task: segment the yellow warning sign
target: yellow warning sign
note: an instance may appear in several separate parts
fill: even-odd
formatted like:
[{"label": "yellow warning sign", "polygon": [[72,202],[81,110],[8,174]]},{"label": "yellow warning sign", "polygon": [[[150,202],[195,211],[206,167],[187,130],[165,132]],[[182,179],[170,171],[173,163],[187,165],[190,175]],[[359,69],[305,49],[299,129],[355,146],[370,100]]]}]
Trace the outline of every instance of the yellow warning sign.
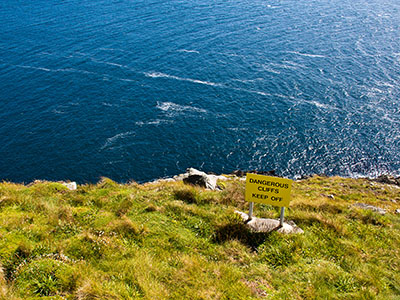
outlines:
[{"label": "yellow warning sign", "polygon": [[285,207],[289,206],[291,190],[292,180],[284,178],[275,177],[248,173],[247,172],[246,179],[245,200],[249,202],[255,202],[267,204],[276,206]]}]

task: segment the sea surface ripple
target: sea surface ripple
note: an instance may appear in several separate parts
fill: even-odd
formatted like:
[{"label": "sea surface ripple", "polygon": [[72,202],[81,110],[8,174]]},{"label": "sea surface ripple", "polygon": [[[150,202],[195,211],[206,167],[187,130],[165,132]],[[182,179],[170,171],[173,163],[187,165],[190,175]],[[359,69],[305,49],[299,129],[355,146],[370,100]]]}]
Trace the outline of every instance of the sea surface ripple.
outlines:
[{"label": "sea surface ripple", "polygon": [[158,0],[109,0],[23,1],[9,0],[0,2],[0,179],[23,182],[39,179],[96,182],[102,175],[121,182],[132,180],[141,182],[180,173],[189,167],[220,173],[241,169],[276,170],[278,174],[292,178],[313,173],[348,176],[374,176],[384,173],[400,175],[400,2],[396,0],[290,0],[286,1]]}]

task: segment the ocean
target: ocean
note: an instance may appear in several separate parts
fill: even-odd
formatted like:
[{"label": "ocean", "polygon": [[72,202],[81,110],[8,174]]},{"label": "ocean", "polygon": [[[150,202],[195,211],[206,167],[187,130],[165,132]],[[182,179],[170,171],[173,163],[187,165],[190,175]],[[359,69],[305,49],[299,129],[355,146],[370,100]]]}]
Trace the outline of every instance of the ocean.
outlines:
[{"label": "ocean", "polygon": [[184,172],[187,167],[194,167],[207,172],[228,173],[234,170],[275,170],[277,174],[291,178],[317,173],[346,176],[375,176],[385,173],[400,175],[400,2],[396,0],[253,0],[168,0],[71,0],[61,1],[47,0],[25,1],[9,0],[0,2],[0,179],[27,183],[36,179],[76,181],[80,183],[97,182],[103,175],[121,183],[132,180],[143,182]]}]

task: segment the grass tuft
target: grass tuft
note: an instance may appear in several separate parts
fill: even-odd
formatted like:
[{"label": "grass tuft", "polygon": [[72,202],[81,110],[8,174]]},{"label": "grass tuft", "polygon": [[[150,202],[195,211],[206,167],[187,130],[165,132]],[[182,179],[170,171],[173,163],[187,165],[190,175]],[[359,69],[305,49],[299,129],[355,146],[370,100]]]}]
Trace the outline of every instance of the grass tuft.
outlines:
[{"label": "grass tuft", "polygon": [[25,265],[17,271],[14,284],[18,289],[21,296],[52,296],[67,293],[72,293],[76,288],[78,278],[78,274],[72,266],[60,261],[48,258],[35,260]]}]

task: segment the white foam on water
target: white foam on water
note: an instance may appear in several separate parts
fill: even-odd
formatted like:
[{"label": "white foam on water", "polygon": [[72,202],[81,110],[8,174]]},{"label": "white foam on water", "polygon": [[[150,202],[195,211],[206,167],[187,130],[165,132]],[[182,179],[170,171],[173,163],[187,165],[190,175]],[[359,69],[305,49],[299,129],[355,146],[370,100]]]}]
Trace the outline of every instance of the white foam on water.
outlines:
[{"label": "white foam on water", "polygon": [[283,63],[284,63],[284,67],[287,67],[288,65],[290,66],[304,68],[308,68],[308,67],[302,64],[298,63],[288,60],[284,60]]},{"label": "white foam on water", "polygon": [[177,52],[193,53],[199,54],[200,52],[196,50],[181,49],[178,49]]},{"label": "white foam on water", "polygon": [[322,55],[315,54],[303,53],[295,51],[287,51],[287,53],[290,53],[302,56],[310,57],[315,58],[326,58],[326,56]]},{"label": "white foam on water", "polygon": [[224,86],[229,89],[238,91],[243,92],[249,93],[256,94],[264,96],[273,96],[272,94],[261,91],[245,89],[246,88],[239,88]]},{"label": "white foam on water", "polygon": [[388,82],[377,82],[377,85],[383,87],[395,88],[396,87],[392,84]]},{"label": "white foam on water", "polygon": [[274,96],[271,94],[260,91],[249,91],[249,92],[264,96]]},{"label": "white foam on water", "polygon": [[212,86],[222,87],[223,86],[222,84],[206,81],[205,81],[189,78],[180,77],[176,76],[167,74],[160,72],[145,72],[144,75],[151,78],[165,78],[172,79],[180,81],[185,81],[200,84]]},{"label": "white foam on water", "polygon": [[180,105],[172,102],[157,102],[157,108],[165,112],[187,112],[206,113],[207,111],[205,109],[189,106]]},{"label": "white foam on water", "polygon": [[84,70],[77,69],[73,68],[65,68],[61,69],[56,69],[53,71],[58,72],[67,72],[74,73],[89,74],[93,74],[97,75],[97,73],[92,72]]},{"label": "white foam on water", "polygon": [[295,97],[287,95],[279,94],[273,94],[273,96],[278,97],[284,99],[289,99],[291,100],[298,101],[299,99]]},{"label": "white foam on water", "polygon": [[120,105],[118,104],[114,104],[106,102],[104,102],[100,103],[104,106],[109,107],[120,107]]},{"label": "white foam on water", "polygon": [[43,67],[38,67],[27,65],[11,65],[13,66],[21,68],[37,70],[47,72],[60,72],[75,73],[88,74],[92,74],[99,75],[99,74],[92,72],[87,71],[73,68],[52,69],[51,69]]},{"label": "white foam on water", "polygon": [[98,60],[91,57],[89,59],[94,62],[96,63],[108,65],[117,67],[122,68],[129,69],[129,67],[128,66],[116,63],[107,61]]},{"label": "white foam on water", "polygon": [[400,122],[400,121],[398,121],[392,118],[392,116],[387,113],[383,113],[385,114],[383,115],[382,119],[387,121],[392,124],[399,124]]},{"label": "white foam on water", "polygon": [[309,103],[314,105],[319,108],[327,109],[331,108],[329,106],[318,102],[314,100],[313,101],[309,101]]},{"label": "white foam on water", "polygon": [[173,123],[173,121],[172,120],[156,119],[155,120],[145,121],[139,121],[134,123],[138,126],[155,125],[157,126],[161,124],[168,123]]},{"label": "white foam on water", "polygon": [[55,114],[65,114],[65,112],[64,111],[60,111],[60,110],[55,109],[51,111]]},{"label": "white foam on water", "polygon": [[270,66],[278,68],[296,68],[292,66],[287,66],[283,64],[279,63],[269,63],[267,64],[262,65],[265,66]]},{"label": "white foam on water", "polygon": [[280,74],[281,72],[270,67],[271,66],[266,65],[262,65],[262,69],[268,72],[275,74]]},{"label": "white foam on water", "polygon": [[262,78],[257,78],[253,79],[247,79],[249,80],[243,79],[232,79],[232,81],[235,81],[243,83],[250,83],[258,81],[265,80]]},{"label": "white foam on water", "polygon": [[[289,96],[277,94],[271,94],[266,92],[241,88],[232,87],[224,84],[205,81],[198,80],[189,78],[185,78],[167,74],[160,72],[145,72],[144,75],[151,78],[165,78],[177,80],[182,81],[186,81],[194,83],[209,85],[227,89],[244,92],[261,95],[264,96],[276,96],[282,98],[294,100],[296,100],[296,98]],[[246,82],[244,79],[244,81],[239,79],[233,79],[233,81],[239,81]],[[256,80],[262,80],[261,78],[257,78]]]},{"label": "white foam on water", "polygon": [[42,67],[37,67],[26,65],[12,65],[16,67],[28,69],[39,70],[47,72],[54,72],[55,70],[50,69]]},{"label": "white foam on water", "polygon": [[116,48],[99,48],[99,50],[106,51],[115,51],[129,53],[133,53],[133,52],[122,49]]},{"label": "white foam on water", "polygon": [[102,150],[109,147],[110,146],[118,140],[135,134],[135,132],[133,131],[127,131],[129,132],[125,132],[117,134],[115,136],[108,138],[107,137],[105,144],[101,147],[101,151]]},{"label": "white foam on water", "polygon": [[249,128],[241,127],[229,127],[231,128],[227,128],[227,129],[235,132],[242,131],[247,131],[248,129]]},{"label": "white foam on water", "polygon": [[115,63],[103,61],[97,61],[97,62],[113,66],[115,66],[123,68],[127,68],[127,66]]}]

